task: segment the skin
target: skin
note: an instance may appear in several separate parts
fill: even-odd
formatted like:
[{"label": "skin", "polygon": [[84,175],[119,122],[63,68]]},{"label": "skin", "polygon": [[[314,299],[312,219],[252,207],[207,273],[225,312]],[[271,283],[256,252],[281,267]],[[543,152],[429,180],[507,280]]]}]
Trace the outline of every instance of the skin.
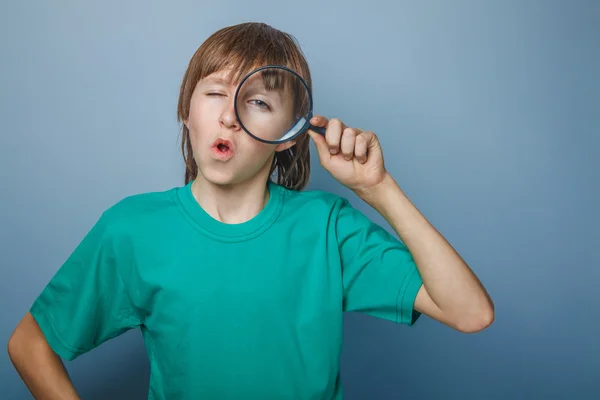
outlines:
[{"label": "skin", "polygon": [[[372,132],[346,126],[338,119],[329,119],[316,115],[311,121],[312,125],[326,128],[325,137],[310,131],[308,132],[316,146],[321,164],[338,182],[350,189],[382,215],[407,246],[414,258],[424,283],[417,295],[414,307],[420,312],[460,332],[476,333],[491,325],[494,319],[494,304],[482,284],[466,263],[447,241],[427,220],[413,204],[385,168],[382,148],[376,135]],[[293,141],[275,146],[259,142],[244,133],[236,120],[233,108],[233,96],[237,85],[223,82],[216,86],[209,81],[199,84],[193,96],[189,122],[190,133],[200,172],[193,186],[194,195],[202,207],[217,220],[228,223],[244,222],[255,216],[264,206],[268,198],[267,182],[270,163],[274,153],[293,145]],[[235,141],[238,159],[227,165],[213,163],[206,153],[215,136],[215,132]],[[211,93],[219,93],[218,100],[213,103],[206,100]]]},{"label": "skin", "polygon": [[[227,70],[199,81],[192,96],[190,115],[184,122],[189,129],[194,156],[199,168],[199,173],[192,186],[193,193],[200,205],[214,218],[225,223],[239,223],[251,219],[264,207],[269,197],[266,183],[271,163],[275,153],[289,148],[294,142],[277,145],[264,144],[253,139],[243,131],[236,120],[233,105],[236,83],[225,81]],[[14,330],[9,340],[8,349],[9,356],[16,370],[35,399],[52,400],[74,400],[79,398],[61,358],[51,349],[33,316],[28,312]],[[214,159],[211,148],[218,136],[232,141],[235,149],[235,157],[225,162]]]},{"label": "skin", "polygon": [[18,325],[10,337],[8,345],[8,351],[11,362],[34,398],[40,400],[75,400],[79,398],[61,359],[50,347],[33,316],[28,312]]},{"label": "skin", "polygon": [[482,284],[466,263],[447,241],[427,220],[409,199],[386,169],[381,145],[376,135],[372,132],[345,126],[339,119],[328,119],[322,116],[316,116],[310,121],[314,126],[326,127],[326,136],[324,137],[309,130],[309,134],[316,145],[321,165],[339,182],[353,191],[359,197],[381,214],[404,242],[413,256],[423,280],[423,284],[418,293],[414,304],[415,309],[432,318],[460,332],[469,333],[479,332],[491,325],[494,319],[494,304]]},{"label": "skin", "polygon": [[[466,263],[447,241],[427,220],[413,204],[385,168],[382,147],[374,132],[348,127],[339,120],[316,116],[310,121],[313,125],[327,128],[325,138],[309,130],[310,135],[316,146],[321,164],[337,181],[350,189],[382,215],[411,251],[424,282],[415,299],[415,309],[432,318],[458,331],[468,333],[479,332],[492,324],[494,317],[494,304],[482,284]],[[189,122],[190,133],[200,172],[192,187],[196,199],[205,210],[216,219],[226,223],[246,222],[260,212],[268,198],[266,183],[273,154],[293,145],[293,141],[278,145],[268,145],[255,140],[241,130],[233,111],[233,99],[236,83],[219,82],[218,86],[209,80],[199,84],[193,96]],[[215,163],[205,153],[214,139],[215,131],[235,141],[238,159],[226,165]],[[211,103],[205,99],[211,93],[219,93],[216,103]]]},{"label": "skin", "polygon": [[[275,152],[284,150],[294,145],[293,141],[278,145],[261,143],[245,133],[237,120],[234,109],[234,99],[237,83],[226,81],[229,70],[211,75],[198,82],[191,99],[190,115],[184,122],[189,130],[193,153],[200,172],[192,184],[192,191],[197,201],[213,218],[226,223],[242,223],[254,217],[264,206],[268,200],[267,182],[270,168]],[[232,159],[225,161],[215,160],[211,154],[214,141],[219,137],[229,140],[233,143],[235,155]]]},{"label": "skin", "polygon": [[[420,312],[458,331],[468,333],[480,332],[494,321],[494,305],[482,284],[461,257],[411,202],[386,169],[380,142],[373,132],[347,127],[339,120],[316,116],[310,121],[313,125],[327,128],[325,137],[311,131],[307,132],[315,143],[321,165],[340,183],[349,188],[384,217],[408,247],[414,258],[424,283],[417,295],[414,307]],[[293,141],[277,145],[264,144],[253,139],[242,130],[235,117],[233,102],[236,84],[223,80],[226,73],[219,73],[199,82],[192,96],[190,115],[184,122],[189,129],[194,156],[200,171],[192,186],[192,190],[197,201],[212,217],[224,223],[241,223],[254,217],[262,210],[269,197],[267,186],[268,174],[275,152],[284,150],[293,145]],[[35,399],[79,399],[62,361],[52,350],[31,314],[27,313],[11,335],[8,345],[9,358]],[[219,136],[233,142],[235,154],[230,160],[222,161],[212,156],[211,146]]]}]

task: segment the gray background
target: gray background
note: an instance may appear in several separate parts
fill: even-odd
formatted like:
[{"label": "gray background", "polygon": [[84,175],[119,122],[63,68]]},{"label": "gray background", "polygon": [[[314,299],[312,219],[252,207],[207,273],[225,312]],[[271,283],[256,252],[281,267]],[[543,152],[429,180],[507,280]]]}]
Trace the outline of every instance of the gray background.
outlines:
[{"label": "gray background", "polygon": [[[435,399],[598,398],[600,390],[599,266],[600,142],[600,1],[373,1],[283,2],[263,1],[124,1],[82,2],[72,1],[4,1],[0,7],[0,252],[0,343],[4,343],[34,299],[105,208],[129,194],[165,189],[182,184],[183,172],[175,114],[179,83],[192,53],[209,34],[224,26],[250,20],[267,22],[296,36],[306,52],[314,75],[316,112],[377,133],[383,143],[387,167],[420,210],[445,235],[478,274],[494,298],[498,317],[491,329],[476,335],[464,335],[424,318],[412,329],[361,315],[347,315],[342,377],[348,399]],[[142,399],[147,395],[148,365],[139,331],[132,331],[67,365],[79,392],[87,399]],[[30,398],[4,351],[0,353],[0,386],[3,400]],[[321,170],[314,156],[311,186],[344,195],[379,224],[385,221]]]}]

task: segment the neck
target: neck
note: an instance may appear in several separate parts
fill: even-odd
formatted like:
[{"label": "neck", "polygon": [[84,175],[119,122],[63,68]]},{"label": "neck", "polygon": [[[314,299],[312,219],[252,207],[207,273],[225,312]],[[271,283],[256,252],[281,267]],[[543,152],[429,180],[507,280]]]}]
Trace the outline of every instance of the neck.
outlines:
[{"label": "neck", "polygon": [[218,185],[208,181],[199,172],[198,175],[192,184],[192,192],[196,200],[203,209],[213,218],[221,222],[231,224],[236,224],[245,222],[255,217],[264,207],[267,203],[270,196],[266,180],[260,175],[246,181],[240,183],[229,185]]}]

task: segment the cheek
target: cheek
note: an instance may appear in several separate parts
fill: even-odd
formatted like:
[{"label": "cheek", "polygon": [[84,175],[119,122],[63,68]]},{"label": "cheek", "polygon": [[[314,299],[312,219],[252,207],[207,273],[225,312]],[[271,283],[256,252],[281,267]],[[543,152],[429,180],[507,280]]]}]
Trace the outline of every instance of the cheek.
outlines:
[{"label": "cheek", "polygon": [[190,139],[193,145],[202,139],[211,129],[211,123],[210,119],[206,117],[212,115],[204,110],[195,108],[190,110],[190,113],[188,121],[188,127],[190,135]]},{"label": "cheek", "polygon": [[235,134],[239,136],[237,141],[238,149],[238,160],[243,164],[253,169],[263,166],[275,152],[276,145],[272,145],[260,142],[247,135],[242,129]]},{"label": "cheek", "polygon": [[189,129],[200,130],[212,122],[217,121],[217,119],[213,116],[219,115],[216,102],[202,97],[202,94],[195,93],[191,98],[189,116]]},{"label": "cheek", "polygon": [[250,136],[245,133],[242,129],[235,134],[239,136],[237,142],[238,146],[238,150],[243,151],[249,158],[263,159],[267,158],[273,152],[276,146],[263,143],[258,141],[254,139]]},{"label": "cheek", "polygon": [[192,130],[192,129],[197,130],[203,123],[205,119],[203,116],[207,114],[202,110],[202,108],[197,105],[192,104],[190,108],[189,119],[189,129]]}]

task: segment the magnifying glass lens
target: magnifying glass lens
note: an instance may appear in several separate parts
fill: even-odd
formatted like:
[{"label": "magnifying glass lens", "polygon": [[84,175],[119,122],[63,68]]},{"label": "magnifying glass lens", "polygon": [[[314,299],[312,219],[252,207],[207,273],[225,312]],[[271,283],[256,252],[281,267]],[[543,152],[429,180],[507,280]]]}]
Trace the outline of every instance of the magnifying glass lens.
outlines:
[{"label": "magnifying glass lens", "polygon": [[257,70],[247,77],[238,89],[235,101],[238,118],[245,131],[259,140],[270,143],[282,143],[293,137],[299,132],[309,127],[308,121],[311,113],[311,99],[308,89],[304,83],[296,74],[281,68],[270,67]]}]

